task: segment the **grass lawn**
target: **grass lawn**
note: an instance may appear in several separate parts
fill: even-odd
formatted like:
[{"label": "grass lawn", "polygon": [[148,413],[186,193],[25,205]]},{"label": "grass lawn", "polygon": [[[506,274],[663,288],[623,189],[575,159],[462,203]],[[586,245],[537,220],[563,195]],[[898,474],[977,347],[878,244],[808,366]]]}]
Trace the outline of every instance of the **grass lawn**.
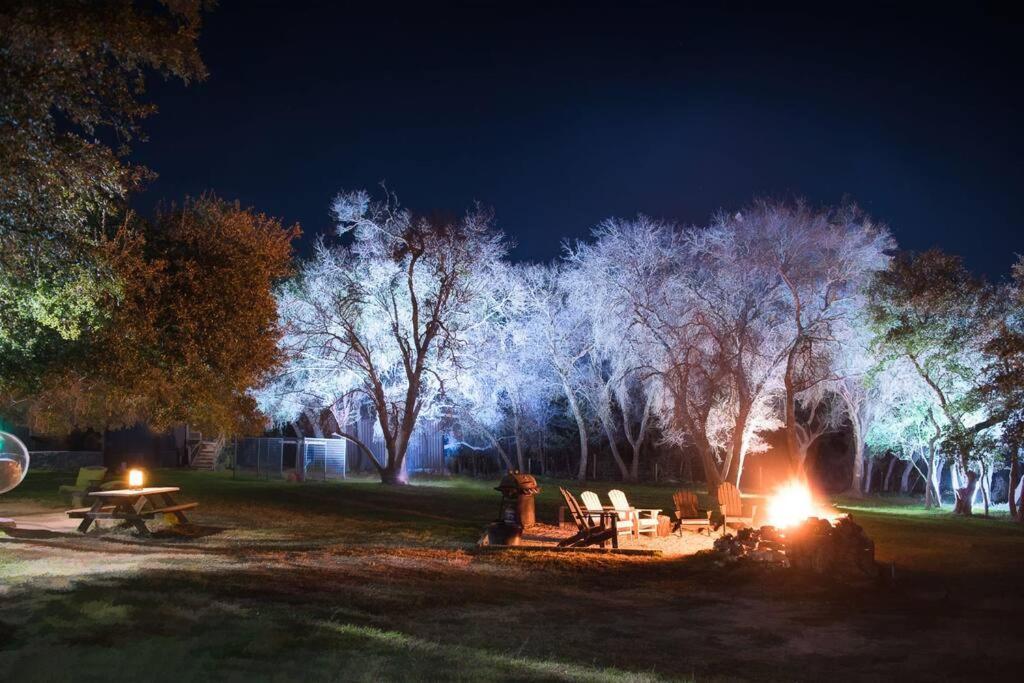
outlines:
[{"label": "grass lawn", "polygon": [[[232,480],[229,475],[165,470],[152,474],[153,483],[181,485],[183,499],[202,503],[193,517],[199,533],[188,536],[167,532],[146,540],[116,529],[82,536],[40,533],[0,539],[0,669],[5,680],[81,681],[120,678],[147,680],[693,680],[950,679],[973,678],[1024,666],[1017,625],[1024,603],[1024,530],[1002,519],[957,519],[897,500],[838,501],[876,539],[878,560],[896,562],[896,584],[877,588],[838,586],[790,572],[767,572],[744,566],[719,566],[711,557],[666,558],[474,551],[481,529],[498,511],[494,483],[439,479],[393,490],[368,481],[324,484]],[[63,509],[55,490],[74,476],[32,472],[20,488],[0,498],[0,516]],[[671,500],[669,487],[624,486],[635,505],[668,508]],[[548,522],[555,518],[558,482],[543,480],[537,515]]]}]

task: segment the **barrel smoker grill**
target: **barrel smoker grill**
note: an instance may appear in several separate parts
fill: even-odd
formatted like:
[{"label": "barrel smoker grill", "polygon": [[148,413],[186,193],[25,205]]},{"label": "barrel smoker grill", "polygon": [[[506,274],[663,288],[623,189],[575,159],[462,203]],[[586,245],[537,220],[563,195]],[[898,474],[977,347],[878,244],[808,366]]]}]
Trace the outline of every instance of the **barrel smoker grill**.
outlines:
[{"label": "barrel smoker grill", "polygon": [[489,543],[493,545],[517,545],[521,539],[522,531],[536,525],[535,510],[535,495],[541,491],[534,477],[517,471],[510,471],[494,489],[502,494],[502,498],[497,521],[488,526]]}]

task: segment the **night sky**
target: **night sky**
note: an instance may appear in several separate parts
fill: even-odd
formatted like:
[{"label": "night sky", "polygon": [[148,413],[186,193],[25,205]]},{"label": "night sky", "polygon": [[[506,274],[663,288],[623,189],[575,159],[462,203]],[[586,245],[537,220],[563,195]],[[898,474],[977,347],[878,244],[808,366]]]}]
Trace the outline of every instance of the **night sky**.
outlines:
[{"label": "night sky", "polygon": [[475,199],[495,209],[498,226],[516,240],[515,258],[545,260],[558,255],[562,239],[584,237],[601,218],[641,213],[699,224],[720,208],[735,210],[755,196],[804,197],[815,203],[838,203],[848,196],[891,227],[904,248],[942,247],[963,255],[970,267],[999,279],[1024,245],[1020,230],[1024,173],[1021,136],[1022,16],[995,9],[869,8],[862,2],[829,10],[757,8],[728,2],[729,10],[651,3],[429,4],[413,9],[382,3],[222,2],[206,21],[201,47],[211,77],[191,86],[157,84],[149,94],[161,111],[145,125],[151,141],[138,146],[134,157],[161,175],[136,202],[140,207],[209,190],[303,226],[305,250],[315,235],[331,229],[330,202],[340,189],[376,188],[382,180],[412,209],[462,212]]}]

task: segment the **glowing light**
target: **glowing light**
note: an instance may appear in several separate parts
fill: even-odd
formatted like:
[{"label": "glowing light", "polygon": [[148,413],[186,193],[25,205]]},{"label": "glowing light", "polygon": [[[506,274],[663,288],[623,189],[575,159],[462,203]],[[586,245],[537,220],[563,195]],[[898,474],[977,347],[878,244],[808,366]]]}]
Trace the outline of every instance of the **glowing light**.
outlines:
[{"label": "glowing light", "polygon": [[819,514],[809,487],[804,483],[797,481],[791,481],[780,488],[768,501],[768,524],[780,528],[784,528],[800,524],[809,517],[822,516],[830,516]]},{"label": "glowing light", "polygon": [[143,488],[144,484],[144,480],[143,471],[138,469],[130,469],[129,474],[128,482],[130,488],[134,489]]}]

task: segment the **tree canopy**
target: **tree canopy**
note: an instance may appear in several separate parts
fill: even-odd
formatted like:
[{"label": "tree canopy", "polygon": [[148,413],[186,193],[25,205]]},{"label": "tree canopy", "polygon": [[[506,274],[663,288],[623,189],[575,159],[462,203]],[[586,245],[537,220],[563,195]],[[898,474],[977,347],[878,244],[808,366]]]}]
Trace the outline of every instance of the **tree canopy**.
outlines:
[{"label": "tree canopy", "polygon": [[137,1],[133,0],[46,2],[16,0],[0,4],[0,354],[20,357],[20,362],[33,363],[35,352],[49,352],[64,339],[74,339],[99,321],[98,302],[118,288],[109,257],[111,232],[120,224],[126,197],[152,175],[149,170],[125,161],[132,142],[143,137],[141,122],[156,109],[143,99],[149,73],[188,82],[206,77],[196,44],[204,8],[210,4],[199,0]]},{"label": "tree canopy", "polygon": [[42,428],[109,427],[145,422],[157,429],[182,422],[215,431],[234,433],[260,424],[250,389],[262,383],[281,361],[274,285],[291,272],[291,241],[298,233],[297,227],[284,229],[279,221],[209,195],[159,209],[152,222],[132,216],[106,247],[117,285],[99,302],[104,321],[70,341],[50,350],[49,362],[36,364],[34,372],[4,367],[11,399],[32,425]]}]

